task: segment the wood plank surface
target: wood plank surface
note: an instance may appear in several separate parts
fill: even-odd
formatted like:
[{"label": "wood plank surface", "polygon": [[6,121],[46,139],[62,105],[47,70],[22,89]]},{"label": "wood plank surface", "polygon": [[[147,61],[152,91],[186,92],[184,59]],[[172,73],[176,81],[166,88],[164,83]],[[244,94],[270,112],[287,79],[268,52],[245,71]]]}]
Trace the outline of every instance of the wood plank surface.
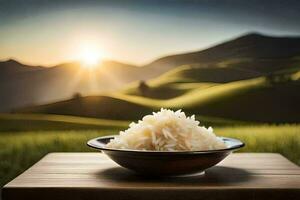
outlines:
[{"label": "wood plank surface", "polygon": [[159,178],[143,177],[123,168],[120,167],[103,154],[97,153],[50,153],[41,160],[25,172],[9,183],[3,189],[3,200],[22,199],[87,199],[91,200],[96,199],[108,199],[112,200],[117,199],[175,199],[219,200],[228,199],[270,199],[274,200],[279,199],[300,199],[300,168],[279,154],[261,153],[238,153],[232,154],[216,166],[207,170],[204,175],[185,177]]}]

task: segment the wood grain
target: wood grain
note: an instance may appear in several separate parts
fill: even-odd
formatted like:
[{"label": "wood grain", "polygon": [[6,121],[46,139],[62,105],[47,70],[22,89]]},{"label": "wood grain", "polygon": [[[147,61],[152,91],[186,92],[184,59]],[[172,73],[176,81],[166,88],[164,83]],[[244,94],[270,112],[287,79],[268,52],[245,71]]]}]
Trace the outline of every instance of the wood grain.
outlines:
[{"label": "wood grain", "polygon": [[213,199],[217,200],[230,199],[300,199],[300,168],[279,154],[259,153],[237,153],[230,156],[216,166],[206,171],[205,175],[186,177],[160,178],[143,177],[120,167],[110,160],[105,155],[98,153],[51,153],[46,156],[40,161],[18,177],[3,187],[3,200],[22,199],[87,199],[91,200],[96,199],[153,199],[195,199],[199,200],[203,199],[208,200]]}]

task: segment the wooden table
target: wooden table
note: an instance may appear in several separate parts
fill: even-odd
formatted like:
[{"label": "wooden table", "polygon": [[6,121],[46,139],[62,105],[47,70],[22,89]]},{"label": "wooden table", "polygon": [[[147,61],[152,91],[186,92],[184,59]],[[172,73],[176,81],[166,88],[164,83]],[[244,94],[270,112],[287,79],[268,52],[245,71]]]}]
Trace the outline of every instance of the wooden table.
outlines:
[{"label": "wooden table", "polygon": [[300,168],[279,154],[257,153],[240,153],[232,154],[217,166],[206,171],[205,175],[196,176],[158,179],[141,177],[115,164],[104,155],[99,153],[51,153],[4,187],[2,192],[3,200],[24,200],[28,199],[57,200],[75,200],[79,199],[88,200],[101,199],[116,200],[127,199],[158,200],[165,199],[176,200],[180,199],[185,200],[189,199],[194,200],[199,200],[203,199],[208,200],[230,200],[237,199],[241,200],[256,199],[275,199],[293,200],[300,199]]}]

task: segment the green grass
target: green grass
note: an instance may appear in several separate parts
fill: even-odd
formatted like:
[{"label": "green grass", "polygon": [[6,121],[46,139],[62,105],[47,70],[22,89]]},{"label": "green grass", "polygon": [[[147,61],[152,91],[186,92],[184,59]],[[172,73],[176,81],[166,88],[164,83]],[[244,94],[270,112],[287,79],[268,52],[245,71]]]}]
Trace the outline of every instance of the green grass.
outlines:
[{"label": "green grass", "polygon": [[6,132],[0,133],[0,147],[1,145],[0,154],[0,186],[4,185],[7,182],[22,172],[40,159],[45,155],[50,152],[77,152],[92,151],[85,144],[88,139],[106,134],[114,134],[118,131],[114,130],[108,130],[98,131],[92,130],[94,131],[45,131],[23,132]]},{"label": "green grass", "polygon": [[[22,172],[36,162],[45,155],[50,152],[80,152],[93,151],[84,144],[88,139],[107,134],[114,134],[120,129],[112,129],[98,131],[94,130],[62,131],[43,131],[21,132],[4,132],[0,133],[0,186],[2,186],[10,180]],[[237,138],[241,139],[246,143],[246,147],[241,151],[246,152],[273,152],[280,153],[292,161],[300,165],[300,125],[282,125],[280,126],[264,125],[258,126],[250,126],[230,127],[216,128],[215,132],[219,135]]]},{"label": "green grass", "polygon": [[297,125],[282,125],[278,126],[274,125],[247,126],[241,127],[232,127],[216,128],[215,132],[220,135],[229,137],[238,138],[246,143],[246,147],[241,150],[241,152],[272,152],[279,153],[286,157],[290,160],[300,166],[300,124]]}]

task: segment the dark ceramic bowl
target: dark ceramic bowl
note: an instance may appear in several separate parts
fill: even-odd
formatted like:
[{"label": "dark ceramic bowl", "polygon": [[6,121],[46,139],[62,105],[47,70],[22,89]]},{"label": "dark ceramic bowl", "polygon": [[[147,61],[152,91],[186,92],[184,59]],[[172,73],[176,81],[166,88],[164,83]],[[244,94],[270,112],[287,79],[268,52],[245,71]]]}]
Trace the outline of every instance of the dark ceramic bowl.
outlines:
[{"label": "dark ceramic bowl", "polygon": [[145,175],[164,176],[172,176],[192,174],[196,173],[200,173],[204,171],[204,170],[213,166],[220,162],[232,152],[244,146],[244,143],[236,139],[228,138],[224,137],[220,137],[226,144],[228,148],[224,149],[204,151],[176,151],[172,152],[162,151],[152,151],[130,150],[107,148],[106,145],[114,136],[106,136],[93,139],[88,141],[87,145],[93,148],[100,150],[121,166],[134,171],[141,174]]}]

